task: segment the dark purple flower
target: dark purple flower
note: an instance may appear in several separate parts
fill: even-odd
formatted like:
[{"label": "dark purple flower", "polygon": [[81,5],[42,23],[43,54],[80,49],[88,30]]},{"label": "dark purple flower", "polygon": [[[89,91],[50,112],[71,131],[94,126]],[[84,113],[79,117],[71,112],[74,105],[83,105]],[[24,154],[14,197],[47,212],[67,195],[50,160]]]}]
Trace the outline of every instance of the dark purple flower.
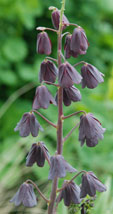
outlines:
[{"label": "dark purple flower", "polygon": [[72,35],[70,34],[68,34],[65,39],[64,52],[65,58],[67,59],[71,57],[71,51],[70,46]]},{"label": "dark purple flower", "polygon": [[92,113],[87,113],[89,114],[83,115],[81,116],[80,119],[79,136],[79,141],[81,142],[81,146],[83,146],[86,140],[86,145],[89,147],[94,147],[98,144],[98,140],[101,139],[103,139],[103,133],[104,133],[106,129],[102,127],[100,122],[94,117]]},{"label": "dark purple flower", "polygon": [[104,76],[102,73],[97,70],[97,68],[90,64],[86,63],[84,64],[86,65],[82,66],[81,70],[81,74],[83,78],[82,81],[82,88],[86,88],[85,87],[93,89],[93,88],[97,87],[98,84],[104,82],[103,76]]},{"label": "dark purple flower", "polygon": [[14,197],[9,201],[15,204],[15,206],[20,206],[18,205],[22,204],[26,207],[33,207],[37,205],[37,202],[36,197],[34,192],[33,187],[32,185],[27,183],[23,183],[20,187],[16,194],[15,193]]},{"label": "dark purple flower", "polygon": [[52,156],[50,159],[50,170],[48,179],[52,180],[56,177],[60,177],[61,178],[66,176],[66,172],[70,172],[70,173],[78,171],[70,165],[70,164],[65,161],[63,156],[61,155],[54,155],[56,156]]},{"label": "dark purple flower", "polygon": [[82,175],[82,184],[81,189],[80,198],[84,198],[87,194],[92,197],[96,195],[96,189],[98,192],[102,192],[106,191],[106,186],[104,184],[103,185],[99,179],[98,181],[98,179],[93,172],[86,172],[86,173]]},{"label": "dark purple flower", "polygon": [[[58,30],[59,29],[60,15],[60,9],[59,11],[56,7],[52,13],[52,21],[54,28]],[[65,29],[68,24],[69,26],[69,22],[66,16],[64,14],[62,20],[63,25],[63,29]]]},{"label": "dark purple flower", "polygon": [[73,66],[67,62],[62,64],[61,64],[59,68],[58,78],[59,84],[60,86],[64,88],[68,88],[72,86],[74,83],[79,84],[81,82],[82,78],[81,76]]},{"label": "dark purple flower", "polygon": [[46,32],[42,32],[38,34],[37,39],[37,53],[42,54],[50,55],[51,53],[51,47],[52,49],[51,44],[51,42],[49,38],[47,33]]},{"label": "dark purple flower", "polygon": [[84,31],[81,27],[77,27],[79,28],[75,28],[73,32],[71,41],[70,48],[73,54],[73,57],[75,54],[75,57],[80,54],[86,54],[86,50],[88,49],[88,41],[86,35]]},{"label": "dark purple flower", "polygon": [[26,114],[25,112],[22,118],[17,124],[16,128],[13,130],[18,131],[19,129],[20,135],[21,137],[25,137],[29,136],[30,132],[34,138],[35,137],[39,135],[38,134],[39,130],[43,131],[43,129],[40,125],[35,116],[34,113],[28,112]]},{"label": "dark purple flower", "polygon": [[81,116],[80,119],[79,136],[79,141],[81,141],[81,146],[83,146],[86,140],[86,145],[89,147],[94,147],[98,144],[98,140],[101,139],[103,139],[103,133],[104,133],[106,129],[102,127],[100,122],[94,117],[92,113],[87,113],[89,114],[83,115]]},{"label": "dark purple flower", "polygon": [[57,68],[54,63],[49,60],[45,59],[41,64],[39,75],[39,78],[40,82],[44,81],[48,81],[54,83],[56,80],[57,74],[58,76],[58,72]]},{"label": "dark purple flower", "polygon": [[62,187],[63,189],[61,192],[59,197],[58,198],[57,202],[60,202],[63,198],[64,200],[65,207],[66,206],[70,206],[71,203],[78,204],[81,202],[80,197],[80,187],[73,182],[73,181],[69,183],[68,182],[70,181],[64,181],[64,183]]},{"label": "dark purple flower", "polygon": [[[74,102],[76,102],[81,100],[81,96],[80,91],[75,87],[73,86],[69,88],[63,88],[63,101],[65,106],[67,106],[71,105],[72,100]],[[58,102],[57,99],[57,93],[56,95],[56,99],[55,97],[56,102]]]},{"label": "dark purple flower", "polygon": [[41,108],[46,109],[48,108],[50,104],[52,104],[56,105],[56,103],[53,97],[49,91],[46,86],[42,85],[42,86],[37,87],[33,103],[33,109],[39,109]]},{"label": "dark purple flower", "polygon": [[78,58],[78,53],[73,51],[72,49],[71,51],[71,45],[72,35],[70,34],[69,33],[66,37],[65,41],[64,50],[64,54],[66,59],[70,58],[71,56],[76,58],[77,56]]},{"label": "dark purple flower", "polygon": [[30,150],[26,159],[26,166],[34,166],[32,165],[36,162],[39,167],[43,167],[45,163],[45,159],[46,159],[48,158],[49,160],[49,154],[48,150],[44,143],[43,142],[40,142],[32,144],[32,146]]}]

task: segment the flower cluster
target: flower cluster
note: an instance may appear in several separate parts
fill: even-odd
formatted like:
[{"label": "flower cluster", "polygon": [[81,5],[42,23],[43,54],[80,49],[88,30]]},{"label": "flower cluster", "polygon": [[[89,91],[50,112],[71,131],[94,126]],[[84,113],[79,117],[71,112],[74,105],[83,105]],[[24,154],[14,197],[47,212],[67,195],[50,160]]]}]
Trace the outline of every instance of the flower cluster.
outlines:
[{"label": "flower cluster", "polygon": [[[19,131],[21,137],[27,137],[31,134],[34,138],[38,136],[39,130],[43,132],[43,129],[36,118],[35,113],[42,117],[44,120],[57,129],[57,151],[55,155],[51,156],[44,142],[37,142],[33,143],[26,159],[26,167],[32,167],[36,163],[38,167],[44,167],[46,160],[50,167],[48,179],[53,181],[53,183],[59,179],[57,178],[65,178],[67,173],[74,173],[78,171],[66,161],[62,154],[62,149],[63,143],[70,135],[74,129],[74,127],[67,136],[63,139],[62,133],[63,121],[67,118],[82,112],[84,114],[80,117],[79,128],[79,140],[82,147],[85,143],[89,147],[95,147],[98,143],[99,140],[103,139],[103,135],[105,131],[98,119],[91,113],[87,113],[83,111],[76,112],[69,116],[63,116],[62,104],[69,106],[73,102],[77,102],[81,100],[81,92],[74,86],[80,84],[81,84],[82,88],[86,87],[90,89],[96,88],[98,84],[104,81],[103,77],[104,75],[94,66],[83,61],[76,64],[72,65],[66,60],[71,57],[77,58],[80,55],[86,54],[89,44],[84,30],[79,26],[75,25],[72,35],[68,31],[65,35],[64,56],[60,47],[58,50],[58,54],[60,54],[60,60],[46,56],[40,65],[39,78],[41,85],[36,88],[36,90],[31,111],[23,114],[22,118],[16,126],[15,131]],[[45,201],[49,203],[51,214],[53,214],[53,211],[51,207],[51,203],[59,203],[63,198],[65,206],[70,206],[71,203],[78,204],[88,195],[94,197],[97,191],[101,192],[106,191],[106,187],[100,181],[93,172],[82,171],[77,174],[69,181],[65,180],[61,189],[57,189],[57,181],[55,186],[53,186],[52,192],[50,200],[46,199],[36,185],[31,181],[32,185],[26,182],[21,185],[18,191],[11,201],[15,203],[16,207],[22,204],[27,207],[34,207],[37,203],[32,184],[39,190],[39,192]],[[57,8],[51,7],[52,13],[52,21],[54,29],[43,27],[38,27],[37,30],[43,31],[37,34],[37,54],[43,54],[50,55],[52,51],[52,44],[46,30],[51,30],[58,35],[60,45],[63,37],[62,31],[71,25],[65,15],[60,12]],[[47,109],[51,103],[58,107],[58,121],[57,125],[54,124],[46,118],[39,112],[36,110],[43,109]],[[44,84],[54,85],[57,89],[55,98]],[[74,183],[74,179],[82,172],[82,184],[79,186]],[[76,66],[79,64],[83,64],[81,68],[81,74],[77,71]],[[56,192],[60,192],[58,196],[56,200]]]}]

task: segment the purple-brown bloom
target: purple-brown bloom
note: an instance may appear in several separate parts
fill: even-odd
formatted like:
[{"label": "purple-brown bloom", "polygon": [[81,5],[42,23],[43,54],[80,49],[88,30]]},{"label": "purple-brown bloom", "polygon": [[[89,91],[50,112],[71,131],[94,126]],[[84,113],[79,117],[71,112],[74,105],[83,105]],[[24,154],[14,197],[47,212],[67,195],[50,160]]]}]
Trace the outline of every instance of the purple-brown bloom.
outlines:
[{"label": "purple-brown bloom", "polygon": [[15,127],[14,131],[18,131],[20,132],[20,136],[22,137],[26,137],[29,136],[30,132],[33,137],[39,136],[38,135],[39,130],[42,131],[43,131],[43,129],[40,125],[34,114],[35,113],[28,112],[26,114],[25,112],[22,118],[17,124],[16,129]]},{"label": "purple-brown bloom", "polygon": [[33,166],[34,162],[35,164],[36,162],[39,167],[43,167],[45,163],[45,160],[48,159],[49,159],[49,153],[47,148],[43,142],[39,142],[37,143],[33,143],[31,148],[26,159],[26,166],[30,167]]},{"label": "purple-brown bloom", "polygon": [[[81,96],[80,91],[75,87],[73,86],[69,88],[63,88],[63,101],[65,106],[67,106],[71,105],[72,100],[74,102],[80,101],[81,100]],[[55,99],[57,103],[58,101],[57,100],[58,94],[56,94],[56,98]]]},{"label": "purple-brown bloom", "polygon": [[67,88],[71,87],[74,83],[79,84],[81,82],[82,78],[81,76],[73,66],[67,62],[66,62],[62,64],[61,64],[59,68],[58,78],[59,84],[61,87],[66,88]]},{"label": "purple-brown bloom", "polygon": [[81,70],[81,74],[83,78],[82,81],[82,88],[86,88],[85,87],[93,89],[93,88],[97,87],[98,84],[104,82],[103,76],[105,76],[100,72],[99,72],[97,68],[90,64],[86,63],[84,64],[86,65],[82,66]]},{"label": "purple-brown bloom", "polygon": [[81,27],[77,27],[79,28],[75,28],[73,32],[71,41],[70,48],[73,53],[73,56],[75,53],[75,56],[80,55],[78,54],[82,55],[80,54],[86,54],[86,50],[88,49],[88,41],[86,35],[84,31]]},{"label": "purple-brown bloom", "polygon": [[70,46],[72,35],[70,34],[68,34],[65,39],[64,52],[65,58],[67,59],[71,57],[71,51]]},{"label": "purple-brown bloom", "polygon": [[[56,7],[52,13],[52,21],[54,28],[58,30],[59,29],[60,17],[60,9],[59,11]],[[68,24],[69,26],[69,22],[66,16],[63,14],[62,22],[63,24],[63,29],[65,29]]]},{"label": "purple-brown bloom", "polygon": [[58,177],[62,178],[66,176],[66,172],[68,172],[72,173],[77,171],[76,169],[72,167],[69,163],[66,162],[68,161],[65,161],[63,156],[61,155],[54,155],[56,156],[52,156],[50,159],[50,168],[49,175],[48,179],[52,180],[56,177]]},{"label": "purple-brown bloom", "polygon": [[77,56],[78,58],[78,52],[73,52],[75,51],[71,50],[71,44],[72,36],[73,35],[69,34],[66,36],[64,50],[64,54],[66,59],[70,58],[71,56],[76,58]]},{"label": "purple-brown bloom", "polygon": [[42,85],[42,86],[37,87],[33,103],[33,109],[39,109],[41,108],[46,109],[48,108],[50,104],[52,104],[56,105],[55,99],[53,97],[49,91],[46,86]]},{"label": "purple-brown bloom", "polygon": [[80,195],[80,187],[77,185],[72,181],[69,183],[67,182],[70,182],[65,180],[62,187],[63,189],[61,192],[59,197],[58,198],[57,202],[60,202],[63,198],[65,206],[70,206],[71,203],[78,204],[81,202]]},{"label": "purple-brown bloom", "polygon": [[106,129],[102,127],[100,122],[94,117],[92,113],[87,113],[89,114],[83,115],[81,116],[80,119],[79,136],[79,141],[81,142],[81,146],[83,146],[86,140],[86,145],[89,147],[95,147],[98,143],[98,141],[99,139],[103,139],[103,133],[104,133]]},{"label": "purple-brown bloom", "polygon": [[50,55],[51,53],[51,47],[52,49],[50,38],[49,38],[47,33],[46,32],[42,32],[38,34],[37,39],[37,53],[42,54]]},{"label": "purple-brown bloom", "polygon": [[54,63],[52,61],[45,59],[41,64],[40,68],[39,77],[40,82],[44,81],[48,81],[54,83],[56,80],[56,78],[58,74],[58,70]]},{"label": "purple-brown bloom", "polygon": [[80,198],[84,198],[87,194],[92,197],[96,195],[96,191],[101,192],[107,191],[106,190],[106,186],[104,184],[103,185],[99,179],[98,181],[98,179],[93,172],[86,172],[86,173],[82,175],[82,182],[81,189]]},{"label": "purple-brown bloom", "polygon": [[33,187],[32,185],[27,183],[23,183],[20,187],[16,194],[15,193],[14,197],[9,201],[15,204],[15,206],[18,206],[22,204],[26,207],[31,207],[29,208],[36,206],[37,204],[37,200],[34,192]]}]

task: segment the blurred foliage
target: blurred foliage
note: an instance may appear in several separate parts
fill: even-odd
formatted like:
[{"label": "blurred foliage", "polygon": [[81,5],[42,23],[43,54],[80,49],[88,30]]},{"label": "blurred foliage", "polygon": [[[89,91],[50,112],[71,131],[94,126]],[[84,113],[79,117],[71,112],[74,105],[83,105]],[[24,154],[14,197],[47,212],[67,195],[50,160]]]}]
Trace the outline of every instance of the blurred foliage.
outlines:
[{"label": "blurred foliage", "polygon": [[[44,57],[36,54],[36,41],[37,33],[35,29],[38,26],[47,26],[52,27],[50,10],[48,12],[48,7],[52,4],[60,9],[60,0],[48,0],[44,1],[40,0],[0,0],[0,50],[0,91],[1,89],[0,100],[0,154],[1,158],[0,167],[0,209],[1,213],[45,213],[44,209],[46,208],[45,203],[39,197],[38,207],[31,209],[26,209],[22,207],[16,208],[8,202],[20,185],[25,179],[30,178],[35,181],[46,195],[49,194],[51,182],[47,182],[48,172],[48,164],[42,169],[36,167],[28,168],[25,167],[25,158],[32,143],[37,140],[44,140],[52,155],[56,148],[56,134],[54,129],[38,117],[39,121],[44,128],[44,132],[39,135],[36,139],[29,137],[22,139],[13,131],[16,124],[19,120],[23,113],[31,110],[31,105],[35,91],[35,86],[39,84],[38,79],[38,73],[40,64]],[[63,154],[68,161],[79,170],[84,169],[94,171],[96,175],[100,177],[103,182],[107,181],[108,191],[105,193],[99,194],[95,202],[95,208],[91,214],[111,214],[113,211],[113,190],[112,186],[113,166],[113,1],[111,0],[66,0],[66,14],[71,23],[76,23],[84,28],[87,34],[90,46],[85,56],[80,56],[76,59],[68,60],[72,63],[82,60],[89,62],[96,66],[99,70],[105,74],[105,82],[93,90],[83,89],[79,86],[82,96],[82,101],[79,103],[74,103],[68,108],[64,107],[64,114],[68,114],[77,110],[83,109],[90,112],[94,113],[102,123],[103,127],[107,129],[104,139],[99,145],[92,149],[85,146],[81,148],[78,139],[78,130],[65,142]],[[40,111],[49,119],[56,123],[57,119],[56,107],[51,105],[49,109]],[[66,120],[64,131],[64,137],[74,124],[78,122],[79,117]],[[53,49],[53,57],[56,57],[56,44],[57,40],[53,33],[48,32],[52,41]],[[58,213],[68,213],[67,209],[61,201]],[[54,95],[57,90],[52,86],[47,86]],[[68,31],[72,32],[73,27],[69,27]],[[68,174],[66,180],[73,176]],[[80,184],[80,179],[78,178],[76,183]],[[63,182],[62,178],[59,185]],[[28,84],[32,82],[33,86]]]}]

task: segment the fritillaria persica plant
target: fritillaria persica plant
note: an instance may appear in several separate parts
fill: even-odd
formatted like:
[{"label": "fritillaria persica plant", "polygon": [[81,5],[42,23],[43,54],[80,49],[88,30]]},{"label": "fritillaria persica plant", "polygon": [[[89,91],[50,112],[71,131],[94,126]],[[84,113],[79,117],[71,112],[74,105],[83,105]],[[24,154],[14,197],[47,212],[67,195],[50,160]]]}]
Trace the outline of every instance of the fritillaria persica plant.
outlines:
[{"label": "fritillaria persica plant", "polygon": [[[79,90],[75,86],[80,83],[84,89],[85,87],[92,89],[104,81],[103,77],[104,75],[94,66],[86,62],[82,61],[72,65],[66,60],[72,56],[76,58],[80,55],[86,54],[89,44],[84,29],[76,24],[70,23],[64,14],[65,4],[65,0],[63,0],[61,10],[54,7],[49,8],[52,12],[52,21],[54,29],[43,27],[36,28],[39,32],[37,38],[37,54],[43,54],[50,55],[52,51],[52,45],[47,31],[52,30],[54,35],[55,32],[58,38],[57,59],[47,56],[40,65],[39,80],[41,84],[36,90],[31,111],[23,114],[22,118],[16,126],[15,131],[19,131],[21,137],[26,137],[31,134],[34,137],[38,137],[39,131],[43,131],[43,129],[36,118],[36,114],[44,119],[48,123],[56,129],[57,135],[57,148],[54,156],[50,156],[49,152],[44,142],[37,142],[33,143],[26,159],[26,167],[32,167],[36,163],[38,167],[44,167],[45,161],[47,161],[50,167],[48,179],[52,181],[52,185],[50,197],[49,199],[46,198],[35,183],[31,180],[25,181],[20,187],[16,194],[10,202],[14,202],[17,207],[22,204],[26,207],[32,207],[37,205],[37,200],[33,188],[35,187],[48,206],[48,214],[56,213],[57,207],[61,200],[64,200],[65,206],[69,206],[72,204],[79,204],[80,213],[85,214],[87,210],[84,198],[88,195],[91,197],[95,197],[97,191],[101,192],[106,191],[106,188],[96,176],[93,172],[83,170],[77,173],[77,170],[70,165],[65,159],[62,154],[64,143],[74,130],[79,126],[79,140],[82,147],[85,142],[88,147],[95,147],[100,139],[102,139],[105,131],[98,119],[91,113],[87,113],[84,111],[75,112],[66,116],[63,115],[63,104],[68,107],[73,102],[77,102],[81,100],[81,95]],[[57,124],[53,123],[43,116],[39,111],[40,108],[47,109],[50,104],[54,104],[58,110],[58,119]],[[63,139],[63,121],[78,114],[82,114],[80,117],[80,121]],[[67,172],[74,174],[71,180],[65,180],[62,187],[58,188],[58,180],[65,177]],[[55,97],[53,97],[47,87],[48,84],[56,87],[57,91]],[[74,181],[78,175],[82,174],[82,183],[79,187]],[[63,33],[63,30],[70,26],[71,24],[74,28],[72,35],[68,32]],[[64,56],[62,52],[62,40],[65,35]],[[76,68],[82,63],[81,74],[79,74]]]}]

